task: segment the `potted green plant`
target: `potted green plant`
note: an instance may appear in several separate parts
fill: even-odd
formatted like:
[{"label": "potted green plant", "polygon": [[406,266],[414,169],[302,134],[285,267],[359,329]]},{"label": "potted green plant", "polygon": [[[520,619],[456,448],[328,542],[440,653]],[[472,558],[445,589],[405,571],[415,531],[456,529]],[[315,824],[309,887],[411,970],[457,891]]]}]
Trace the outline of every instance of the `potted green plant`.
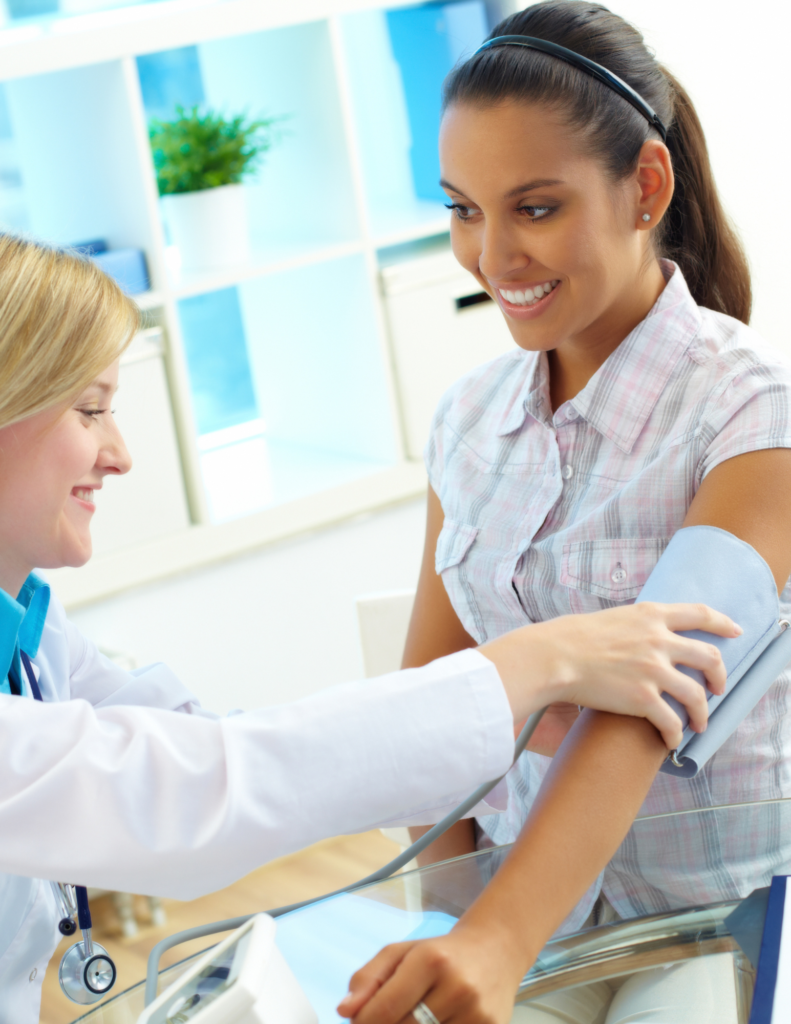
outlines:
[{"label": "potted green plant", "polygon": [[151,120],[149,134],[163,211],[174,243],[180,251],[182,268],[186,271],[212,268],[242,262],[249,258],[250,249],[243,180],[258,171],[263,156],[280,137],[275,125],[283,118],[273,117],[251,120],[244,114],[227,118],[210,109],[202,113],[195,106],[188,112],[182,107],[176,107],[176,117],[170,121]]}]

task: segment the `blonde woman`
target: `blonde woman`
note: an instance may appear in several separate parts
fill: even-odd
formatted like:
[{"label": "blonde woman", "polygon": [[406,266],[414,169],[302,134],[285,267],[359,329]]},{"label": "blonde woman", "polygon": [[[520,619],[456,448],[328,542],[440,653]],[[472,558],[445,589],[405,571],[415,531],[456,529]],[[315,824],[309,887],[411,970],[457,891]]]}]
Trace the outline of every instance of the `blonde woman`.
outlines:
[{"label": "blonde woman", "polygon": [[192,693],[161,663],[128,674],[109,662],[72,626],[34,567],[82,566],[90,557],[94,494],[108,477],[129,472],[132,462],[110,411],[121,354],[138,327],[138,309],[90,261],[9,236],[0,236],[0,873],[0,1024],[31,1024],[38,1019],[41,980],[57,942],[59,911],[48,879],[189,899],[228,884],[264,861],[329,835],[364,829],[384,820],[434,817],[476,785],[505,771],[510,763],[515,722],[556,699],[649,717],[672,747],[681,731],[679,721],[660,695],[668,691],[686,705],[698,729],[705,729],[706,711],[702,690],[674,667],[680,663],[703,669],[715,693],[725,686],[722,662],[713,647],[676,636],[672,629],[702,628],[729,637],[739,632],[731,621],[703,607],[645,606],[550,623],[510,634],[478,650],[463,651],[421,668],[329,690],[299,703],[222,719],[202,711]]}]

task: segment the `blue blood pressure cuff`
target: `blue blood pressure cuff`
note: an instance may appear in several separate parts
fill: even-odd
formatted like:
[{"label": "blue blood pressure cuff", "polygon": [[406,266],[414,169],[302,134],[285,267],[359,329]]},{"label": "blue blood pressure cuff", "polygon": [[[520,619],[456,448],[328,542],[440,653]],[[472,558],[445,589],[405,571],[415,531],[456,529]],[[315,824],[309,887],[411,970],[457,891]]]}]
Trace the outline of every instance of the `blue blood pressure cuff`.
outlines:
[{"label": "blue blood pressure cuff", "polygon": [[[714,644],[721,652],[727,673],[727,682],[725,694],[717,697],[707,690],[710,723],[702,735],[689,729],[687,712],[672,696],[663,697],[678,714],[684,726],[682,743],[661,768],[664,773],[686,778],[694,777],[756,705],[791,659],[791,631],[781,619],[775,581],[767,563],[751,546],[725,531],[707,525],[682,528],[675,534],[647,581],[637,601],[703,603],[731,617],[744,631],[740,637],[727,639],[697,630],[680,634]],[[679,665],[679,669],[706,687],[702,672]]]}]

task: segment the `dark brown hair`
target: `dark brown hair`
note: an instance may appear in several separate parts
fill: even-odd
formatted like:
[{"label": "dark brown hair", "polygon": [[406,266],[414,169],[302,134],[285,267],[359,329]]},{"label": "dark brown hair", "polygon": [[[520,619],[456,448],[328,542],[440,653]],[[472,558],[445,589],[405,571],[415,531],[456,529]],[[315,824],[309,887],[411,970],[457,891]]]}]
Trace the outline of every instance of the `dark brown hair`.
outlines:
[{"label": "dark brown hair", "polygon": [[[633,87],[656,112],[668,130],[667,144],[674,168],[675,192],[670,206],[654,235],[658,253],[678,262],[696,303],[748,323],[752,304],[748,262],[738,238],[721,205],[712,172],[703,130],[689,96],[677,80],[655,60],[637,29],[601,5],[580,0],[544,0],[502,21],[489,36],[524,35],[549,40],[599,63]],[[610,88],[561,59],[523,47],[503,45],[476,54],[451,72],[444,85],[444,107],[457,103],[492,104],[511,99],[547,103],[562,110],[567,124],[584,134],[586,145],[603,163],[615,182],[633,173],[643,143],[658,136],[645,117]]]}]

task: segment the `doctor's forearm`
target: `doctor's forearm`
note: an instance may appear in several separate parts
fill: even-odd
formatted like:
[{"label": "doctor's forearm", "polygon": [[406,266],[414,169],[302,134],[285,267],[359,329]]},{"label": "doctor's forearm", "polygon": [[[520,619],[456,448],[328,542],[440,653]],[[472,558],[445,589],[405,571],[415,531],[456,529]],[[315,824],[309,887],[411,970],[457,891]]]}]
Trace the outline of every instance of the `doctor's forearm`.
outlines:
[{"label": "doctor's forearm", "polygon": [[523,830],[512,851],[486,890],[461,920],[458,927],[479,929],[482,937],[497,935],[516,950],[516,972],[528,970],[545,944],[613,856],[634,820],[668,750],[654,728],[647,721],[588,711],[583,714],[554,760]]}]

